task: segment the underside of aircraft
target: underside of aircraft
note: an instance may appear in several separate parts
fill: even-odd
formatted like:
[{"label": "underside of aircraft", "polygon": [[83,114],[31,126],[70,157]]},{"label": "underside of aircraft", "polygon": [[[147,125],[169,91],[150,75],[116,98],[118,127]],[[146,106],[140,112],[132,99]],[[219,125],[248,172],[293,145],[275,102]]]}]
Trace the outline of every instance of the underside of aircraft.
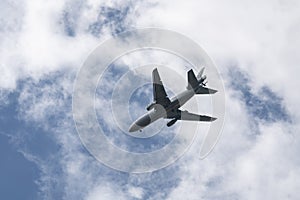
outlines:
[{"label": "underside of aircraft", "polygon": [[185,91],[184,91],[170,99],[167,94],[164,87],[159,74],[157,68],[155,68],[152,73],[153,91],[153,102],[146,108],[149,112],[138,119],[132,124],[129,130],[131,132],[135,131],[140,130],[148,125],[153,122],[160,118],[171,119],[167,124],[168,127],[174,125],[178,120],[199,121],[210,122],[216,120],[216,118],[204,115],[200,115],[191,113],[187,111],[183,111],[179,109],[182,106],[196,94],[213,94],[217,92],[216,90],[212,89],[206,87],[206,75],[202,76],[204,69],[203,67],[196,77],[192,69],[188,71],[187,75],[188,81],[188,85]]}]

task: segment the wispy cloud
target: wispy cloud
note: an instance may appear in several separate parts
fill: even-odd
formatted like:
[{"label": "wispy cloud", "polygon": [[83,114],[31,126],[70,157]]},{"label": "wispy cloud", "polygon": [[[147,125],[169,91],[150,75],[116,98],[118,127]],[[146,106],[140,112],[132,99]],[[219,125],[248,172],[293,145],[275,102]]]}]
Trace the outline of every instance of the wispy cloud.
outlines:
[{"label": "wispy cloud", "polygon": [[[11,1],[0,2],[2,9],[0,16],[0,51],[1,69],[0,92],[1,107],[12,113],[11,118],[1,112],[1,120],[6,127],[10,127],[12,131],[4,134],[14,134],[13,144],[29,160],[35,163],[41,172],[37,183],[40,189],[40,197],[46,199],[231,199],[297,199],[300,182],[299,137],[297,133],[299,129],[299,96],[296,92],[299,85],[298,70],[299,58],[296,53],[299,46],[299,4],[295,1],[286,2],[272,1],[215,2],[193,1],[186,3],[166,1],[152,3],[141,1],[125,3],[124,2],[70,1],[58,3],[29,1],[22,4]],[[141,26],[157,26],[182,32],[199,42],[215,60],[225,81],[227,114],[222,137],[212,154],[204,160],[198,160],[199,145],[203,136],[199,135],[198,139],[184,156],[171,166],[152,173],[140,174],[129,174],[113,170],[101,164],[84,149],[76,132],[72,116],[72,92],[77,70],[90,51],[101,41],[134,25]],[[125,56],[119,63],[133,68],[141,64],[155,61],[174,66],[183,75],[184,71],[180,66],[186,64],[163,53],[144,54],[138,53],[129,58]],[[101,113],[107,114],[103,121],[111,132],[118,130],[114,123],[110,108],[103,106],[109,104],[113,86],[108,82],[100,93],[102,98],[97,102]],[[163,73],[166,86],[172,88],[172,78]],[[107,80],[119,77],[115,70],[108,73]],[[127,140],[130,148],[137,150],[144,148],[146,144],[134,146]],[[132,108],[142,112],[143,106],[134,103]],[[9,111],[8,107],[12,102],[16,106]],[[229,68],[233,62],[237,68]],[[150,150],[161,146],[150,146]],[[8,119],[16,124],[6,123]],[[167,137],[155,141],[171,139]],[[164,58],[171,62],[163,63]],[[256,125],[251,124],[254,119]]]}]

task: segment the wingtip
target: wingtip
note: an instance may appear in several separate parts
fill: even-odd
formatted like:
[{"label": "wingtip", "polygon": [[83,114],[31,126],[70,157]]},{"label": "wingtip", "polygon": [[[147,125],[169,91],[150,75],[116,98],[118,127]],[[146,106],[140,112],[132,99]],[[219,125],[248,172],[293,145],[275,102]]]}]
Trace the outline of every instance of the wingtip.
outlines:
[{"label": "wingtip", "polygon": [[187,72],[189,73],[193,72],[193,69],[191,69]]},{"label": "wingtip", "polygon": [[208,122],[212,122],[216,120],[217,118],[209,116],[204,115],[200,115],[200,121]]},{"label": "wingtip", "polygon": [[211,117],[211,122],[217,120],[217,118],[213,117]]},{"label": "wingtip", "polygon": [[209,92],[210,94],[214,94],[218,92],[218,90],[210,89]]}]

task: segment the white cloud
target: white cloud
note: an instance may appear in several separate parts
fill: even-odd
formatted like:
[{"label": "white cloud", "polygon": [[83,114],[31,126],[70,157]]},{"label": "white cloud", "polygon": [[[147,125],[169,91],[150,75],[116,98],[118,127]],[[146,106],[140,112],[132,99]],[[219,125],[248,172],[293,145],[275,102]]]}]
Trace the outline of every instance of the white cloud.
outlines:
[{"label": "white cloud", "polygon": [[299,151],[299,137],[295,140],[291,135],[287,135],[287,130],[289,133],[289,126],[285,126],[281,124],[273,124],[275,125],[261,126],[262,135],[258,136],[257,141],[246,155],[237,159],[235,163],[232,167],[232,171],[229,186],[229,190],[237,192],[245,199],[286,199],[284,198],[296,199],[298,195],[294,192],[299,189],[299,175],[296,174],[300,171],[299,160],[293,160],[296,158]]},{"label": "white cloud", "polygon": [[[176,175],[181,180],[175,184],[168,197],[170,199],[288,199],[298,199],[300,163],[298,157],[300,137],[296,134],[299,129],[299,96],[296,92],[299,85],[298,71],[299,58],[297,54],[300,45],[299,12],[299,3],[295,1],[240,1],[232,0],[227,2],[213,1],[194,1],[184,2],[162,1],[152,4],[145,2],[149,8],[135,6],[129,20],[142,27],[155,26],[172,29],[185,34],[200,43],[216,61],[226,83],[227,93],[227,115],[222,137],[211,155],[204,160],[198,160],[200,140],[192,146],[189,152],[176,163]],[[86,199],[115,199],[144,198],[149,190],[157,190],[158,198],[166,195],[162,187],[147,187],[147,181],[141,181],[139,186],[120,184],[114,178],[123,178],[118,173],[112,175],[84,152],[72,125],[71,113],[65,113],[64,120],[56,127],[48,127],[48,117],[64,112],[72,91],[73,77],[61,77],[52,84],[41,84],[50,73],[64,70],[74,73],[70,68],[78,68],[92,48],[111,34],[108,28],[103,30],[99,39],[86,32],[88,25],[96,20],[101,5],[117,7],[122,3],[90,1],[86,4],[78,1],[83,6],[79,8],[70,1],[61,3],[32,1],[19,5],[12,1],[7,1],[1,14],[0,69],[3,77],[0,81],[0,88],[15,89],[17,81],[25,77],[30,77],[33,81],[23,87],[19,101],[20,116],[23,120],[37,124],[52,131],[54,139],[62,146],[55,164],[33,158],[27,155],[28,159],[35,160],[43,172],[39,184],[46,197],[51,198],[51,184],[60,183],[66,200],[74,198],[79,194]],[[254,90],[265,84],[283,97],[283,103],[295,117],[292,124],[284,122],[278,122],[274,124],[263,124],[258,121],[258,130],[254,130],[251,124],[252,119],[247,113],[246,107],[236,95],[227,80],[232,79],[226,68],[231,65],[237,65],[249,73],[252,79],[251,86]],[[67,36],[61,23],[64,10],[78,10],[78,16],[74,17],[76,37]],[[56,164],[62,168],[62,176],[54,176]],[[124,63],[136,65],[133,59],[125,59]],[[171,175],[166,177],[162,173],[161,178],[173,180]],[[3,15],[10,16],[7,21],[3,21]],[[19,12],[11,12],[11,8],[16,8]],[[1,100],[8,100],[1,95]],[[166,168],[160,171],[166,173]],[[108,108],[103,108],[108,113]],[[140,55],[135,56],[140,59]]]},{"label": "white cloud", "polygon": [[[0,32],[1,36],[0,43],[0,70],[3,78],[0,81],[0,88],[15,89],[17,81],[25,77],[33,77],[37,79],[46,74],[68,68],[79,68],[90,52],[102,41],[110,37],[112,31],[109,23],[102,26],[101,37],[97,38],[90,33],[88,29],[90,24],[97,20],[101,7],[110,6],[121,10],[127,3],[104,1],[91,1],[87,2],[79,1],[75,1],[78,3],[72,3],[68,1],[53,2],[27,1],[22,4],[9,0],[3,2],[1,6],[4,9],[0,16],[0,23],[1,27]],[[73,27],[76,32],[76,37],[69,37],[65,31],[66,23],[73,23]],[[64,21],[64,15],[67,11],[71,15],[77,15],[72,18],[72,22],[68,21]],[[136,11],[132,10],[128,15],[134,16]],[[124,23],[128,23],[128,27],[130,22],[124,21]],[[128,17],[125,14],[124,18]]]},{"label": "white cloud", "polygon": [[[146,10],[137,23],[138,26],[153,26],[171,29],[180,32],[189,36],[195,40],[206,49],[208,53],[216,62],[221,72],[226,72],[227,65],[237,65],[247,71],[255,81],[251,86],[257,88],[265,84],[269,86],[274,91],[283,95],[287,107],[291,112],[295,109],[300,96],[293,94],[299,84],[297,76],[298,72],[298,66],[300,62],[299,57],[296,52],[298,52],[300,47],[300,41],[298,36],[300,32],[299,26],[300,20],[299,12],[300,6],[298,1],[290,1],[286,2],[278,1],[239,1],[233,0],[224,2],[216,1],[202,1],[176,2],[165,0],[167,1],[160,1],[158,6],[151,9]],[[296,114],[298,118],[300,114]]]},{"label": "white cloud", "polygon": [[[228,129],[228,125],[225,125],[223,136],[211,155],[204,160],[198,160],[195,156],[198,152],[193,150],[186,155],[179,163],[181,174],[181,181],[177,188],[173,190],[168,199],[220,199],[230,199],[234,198],[243,199],[283,199],[288,198],[293,199],[297,199],[297,192],[299,189],[299,160],[297,155],[299,151],[299,138],[296,134],[290,132],[291,127],[280,124],[264,125],[260,126],[261,134],[254,139],[250,139],[242,128],[235,130]],[[238,127],[238,124],[245,124],[240,121],[236,122],[231,121],[231,126]]]},{"label": "white cloud", "polygon": [[137,187],[130,187],[128,190],[129,195],[134,198],[139,199],[143,199],[143,194],[144,196],[143,192],[143,188]]},{"label": "white cloud", "polygon": [[92,190],[88,195],[86,198],[88,200],[97,200],[101,199],[105,200],[112,199],[118,199],[123,200],[127,199],[124,194],[123,194],[119,191],[118,191],[111,189],[113,186],[106,185],[108,186],[100,186],[93,189]]}]

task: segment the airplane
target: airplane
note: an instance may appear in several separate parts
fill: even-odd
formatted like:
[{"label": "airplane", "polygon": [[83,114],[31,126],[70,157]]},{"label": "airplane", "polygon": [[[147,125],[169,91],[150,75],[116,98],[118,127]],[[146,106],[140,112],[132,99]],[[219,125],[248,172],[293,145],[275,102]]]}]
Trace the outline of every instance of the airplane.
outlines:
[{"label": "airplane", "polygon": [[132,124],[129,128],[129,132],[141,131],[144,128],[155,121],[161,118],[168,119],[172,119],[167,124],[168,128],[173,125],[179,120],[197,121],[212,122],[218,118],[203,115],[199,115],[191,113],[187,111],[183,111],[179,109],[182,106],[196,94],[213,94],[217,92],[217,90],[212,89],[205,87],[207,83],[206,79],[206,75],[202,75],[204,71],[204,68],[202,68],[196,77],[192,69],[187,72],[188,84],[185,91],[184,91],[170,99],[169,99],[162,82],[159,74],[157,68],[155,68],[152,73],[153,93],[153,103],[152,103],[146,107],[147,113],[142,116],[132,123]]}]

